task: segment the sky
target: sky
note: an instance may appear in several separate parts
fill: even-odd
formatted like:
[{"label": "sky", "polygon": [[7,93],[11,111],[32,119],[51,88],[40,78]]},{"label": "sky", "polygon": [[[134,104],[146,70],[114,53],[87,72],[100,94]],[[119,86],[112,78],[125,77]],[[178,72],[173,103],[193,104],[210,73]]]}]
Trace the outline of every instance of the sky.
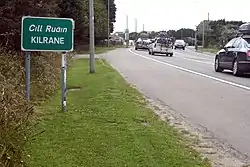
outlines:
[{"label": "sky", "polygon": [[[221,19],[242,21],[246,22],[250,21],[250,0],[239,0],[235,1],[223,0],[132,0],[114,0],[117,7],[115,28],[115,32],[120,31],[124,31],[126,27],[126,16],[128,16],[128,27],[130,32],[135,32],[135,19],[137,19],[137,32],[143,31],[143,23],[144,25],[144,31],[156,31],[173,29],[176,30],[182,28],[190,28],[194,29],[201,21],[208,18],[208,12],[210,20],[214,20]],[[239,8],[235,8],[236,5]]]}]

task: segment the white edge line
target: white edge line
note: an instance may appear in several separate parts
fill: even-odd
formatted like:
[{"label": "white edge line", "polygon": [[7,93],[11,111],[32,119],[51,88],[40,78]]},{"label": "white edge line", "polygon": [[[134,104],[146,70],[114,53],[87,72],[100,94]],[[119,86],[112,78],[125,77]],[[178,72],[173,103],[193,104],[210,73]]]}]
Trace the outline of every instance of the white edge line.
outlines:
[{"label": "white edge line", "polygon": [[131,52],[131,53],[146,59],[162,64],[178,69],[183,71],[197,75],[203,77],[207,78],[223,83],[233,86],[244,89],[249,91],[250,89],[250,87],[249,87],[242,85],[236,83],[221,79],[208,75],[201,73],[191,70],[178,66],[171,64],[161,61],[145,56],[142,55],[134,52],[130,49],[129,48],[129,52]]}]

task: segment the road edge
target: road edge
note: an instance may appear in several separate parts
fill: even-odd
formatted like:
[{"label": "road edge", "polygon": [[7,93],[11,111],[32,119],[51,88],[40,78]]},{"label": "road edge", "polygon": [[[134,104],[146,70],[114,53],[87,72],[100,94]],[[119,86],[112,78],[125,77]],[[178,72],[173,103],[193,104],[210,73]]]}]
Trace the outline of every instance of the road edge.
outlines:
[{"label": "road edge", "polygon": [[[115,69],[126,81],[130,85],[135,88],[141,93],[148,103],[148,105],[161,120],[169,123],[173,127],[179,131],[182,135],[188,139],[186,140],[192,140],[189,146],[201,154],[203,158],[207,158],[211,162],[212,166],[217,167],[223,167],[227,166],[234,167],[246,167],[250,166],[250,160],[248,156],[241,153],[230,145],[223,141],[218,139],[214,134],[205,127],[199,125],[195,125],[191,123],[183,116],[177,112],[168,105],[158,99],[154,99],[141,90],[135,85],[129,81],[127,77],[119,70],[107,59],[106,59],[106,55],[101,55],[100,58],[105,60],[109,63],[111,67]],[[132,50],[130,48],[125,50]]]}]

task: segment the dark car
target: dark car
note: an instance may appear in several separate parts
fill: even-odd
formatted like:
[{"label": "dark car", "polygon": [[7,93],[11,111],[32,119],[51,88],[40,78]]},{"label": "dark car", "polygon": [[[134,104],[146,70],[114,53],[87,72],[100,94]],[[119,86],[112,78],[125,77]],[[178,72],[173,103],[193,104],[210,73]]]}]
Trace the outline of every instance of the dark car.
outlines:
[{"label": "dark car", "polygon": [[142,49],[148,49],[148,45],[149,43],[145,41],[137,41],[135,44],[135,50]]},{"label": "dark car", "polygon": [[225,69],[231,70],[233,71],[233,75],[238,76],[245,73],[249,73],[250,71],[250,38],[247,36],[242,36],[231,39],[217,54],[216,53],[214,67],[216,72],[221,72]]}]

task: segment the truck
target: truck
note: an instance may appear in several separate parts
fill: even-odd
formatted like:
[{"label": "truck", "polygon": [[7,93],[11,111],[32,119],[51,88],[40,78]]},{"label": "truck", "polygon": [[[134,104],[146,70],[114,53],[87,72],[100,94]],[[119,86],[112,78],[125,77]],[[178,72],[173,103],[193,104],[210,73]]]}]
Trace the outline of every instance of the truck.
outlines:
[{"label": "truck", "polygon": [[152,43],[149,45],[148,50],[148,51],[150,55],[161,54],[166,54],[164,55],[168,56],[172,57],[173,55],[173,44],[171,40],[172,39],[167,38],[163,38],[159,37],[161,38],[156,38],[156,40]]}]

